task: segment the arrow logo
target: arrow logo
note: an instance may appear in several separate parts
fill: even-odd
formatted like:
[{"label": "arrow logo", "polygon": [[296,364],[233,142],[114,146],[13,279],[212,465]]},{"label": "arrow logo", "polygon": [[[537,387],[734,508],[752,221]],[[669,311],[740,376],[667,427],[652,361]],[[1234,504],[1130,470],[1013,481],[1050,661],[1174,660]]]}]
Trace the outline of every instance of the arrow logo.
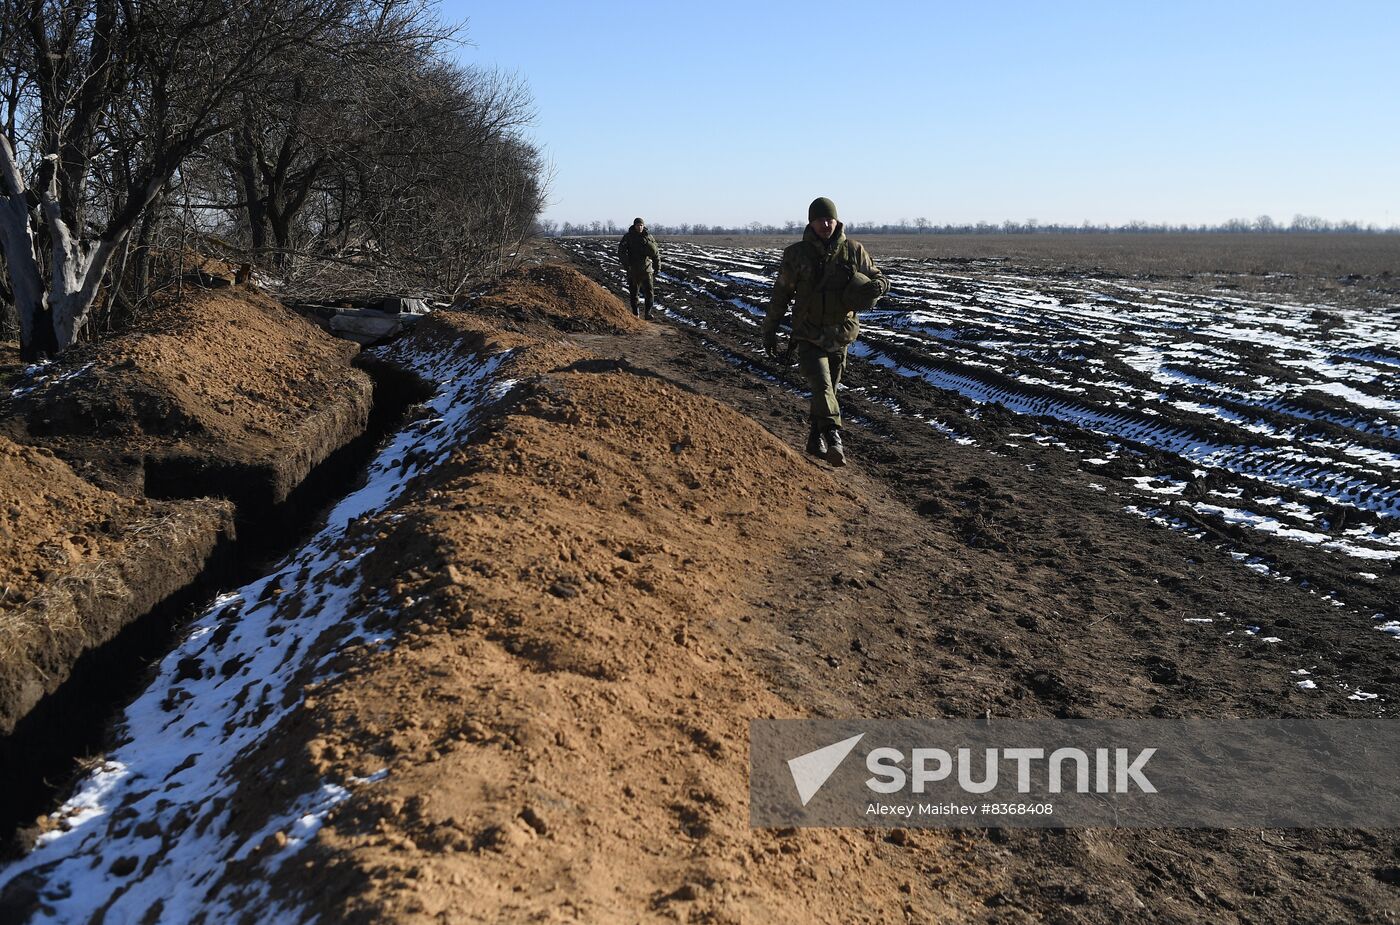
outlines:
[{"label": "arrow logo", "polygon": [[863,733],[791,759],[787,762],[803,806],[805,807],[865,735]]}]

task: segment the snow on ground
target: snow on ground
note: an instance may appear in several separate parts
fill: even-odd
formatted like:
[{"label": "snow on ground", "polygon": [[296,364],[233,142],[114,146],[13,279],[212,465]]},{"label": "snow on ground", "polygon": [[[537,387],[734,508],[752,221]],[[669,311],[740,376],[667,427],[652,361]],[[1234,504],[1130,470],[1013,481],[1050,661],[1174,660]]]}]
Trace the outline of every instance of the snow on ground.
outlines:
[{"label": "snow on ground", "polygon": [[[0,889],[21,878],[38,881],[43,913],[34,921],[137,923],[156,908],[162,921],[233,921],[255,909],[267,921],[299,920],[292,910],[282,909],[261,883],[309,841],[333,807],[379,777],[324,782],[259,819],[234,825],[229,809],[240,784],[236,766],[297,706],[307,675],[326,677],[326,664],[349,644],[385,641],[366,632],[366,620],[377,606],[362,609],[358,561],[373,548],[361,524],[382,517],[416,474],[468,438],[483,404],[505,395],[512,383],[495,377],[508,353],[480,359],[449,353],[414,353],[400,347],[392,357],[438,387],[424,415],[393,436],[371,465],[365,485],[339,502],[317,534],[265,576],[221,596],[192,624],[183,642],[163,660],[153,684],[124,712],[119,743],[57,814],[62,826],[43,835],[33,853],[0,871]],[[229,880],[230,863],[251,862],[263,876]],[[335,644],[315,662],[322,636]]]},{"label": "snow on ground", "polygon": [[21,372],[20,381],[24,384],[11,388],[11,398],[18,398],[35,392],[49,390],[82,377],[92,369],[94,364],[89,363],[66,372],[50,373],[53,364],[47,362],[28,366]]},{"label": "snow on ground", "polygon": [[[1175,455],[1185,467],[1211,476],[1213,494],[1234,500],[1228,516],[1224,508],[1199,513],[1362,559],[1394,559],[1400,552],[1400,399],[1400,330],[1385,313],[1143,288],[1107,280],[948,271],[933,261],[902,259],[890,262],[891,294],[862,318],[863,332],[851,355],[971,399],[1102,438]],[[771,289],[780,251],[673,244],[667,248],[668,278],[693,293],[729,305],[738,325],[750,330]],[[1330,512],[1338,505],[1367,513],[1366,523],[1329,535]],[[1178,480],[1138,481],[1143,492],[1177,493]],[[1282,491],[1292,499],[1283,514],[1256,508]],[[940,423],[955,434],[956,420]],[[1103,454],[1083,461],[1100,466]]]}]

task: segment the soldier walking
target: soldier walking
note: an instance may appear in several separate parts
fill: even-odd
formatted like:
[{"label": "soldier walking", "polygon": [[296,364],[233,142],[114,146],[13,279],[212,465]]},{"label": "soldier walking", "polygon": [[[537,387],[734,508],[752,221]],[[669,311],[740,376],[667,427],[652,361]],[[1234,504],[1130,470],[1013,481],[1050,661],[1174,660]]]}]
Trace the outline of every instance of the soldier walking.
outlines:
[{"label": "soldier walking", "polygon": [[792,341],[788,350],[795,350],[798,365],[811,391],[807,452],[840,467],[846,463],[841,431],[842,423],[836,390],[845,368],[847,349],[860,333],[856,313],[873,307],[877,299],[889,291],[889,283],[862,245],[846,237],[833,200],[822,196],[810,203],[803,241],[787,246],[761,329],[767,354],[778,357],[778,327],[792,302]]},{"label": "soldier walking", "polygon": [[638,288],[642,291],[645,302],[645,320],[651,320],[654,303],[654,274],[659,274],[659,248],[654,238],[647,229],[643,218],[637,217],[630,228],[623,236],[618,247],[618,256],[627,274],[630,306],[634,316],[638,316]]}]

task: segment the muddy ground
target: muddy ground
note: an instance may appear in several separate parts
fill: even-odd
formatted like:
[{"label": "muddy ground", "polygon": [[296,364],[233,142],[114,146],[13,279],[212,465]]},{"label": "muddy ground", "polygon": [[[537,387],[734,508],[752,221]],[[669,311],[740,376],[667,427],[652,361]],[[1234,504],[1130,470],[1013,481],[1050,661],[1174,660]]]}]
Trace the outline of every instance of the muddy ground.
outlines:
[{"label": "muddy ground", "polygon": [[[1400,903],[1400,843],[1392,831],[756,831],[747,827],[747,721],[772,716],[1109,717],[1387,716],[1400,690],[1400,651],[1366,611],[1396,598],[1392,571],[1358,583],[1354,566],[1299,552],[1292,565],[1348,596],[1349,606],[1242,564],[1273,539],[1156,527],[1063,447],[1077,438],[1065,427],[984,405],[874,364],[854,363],[845,398],[852,465],[838,471],[802,455],[803,405],[794,373],[763,358],[744,314],[694,276],[662,285],[668,321],[643,326],[601,289],[571,271],[540,267],[432,320],[381,357],[438,384],[440,396],[376,463],[361,494],[314,542],[262,579],[223,595],[132,708],[86,798],[42,820],[44,847],[0,876],[0,906],[14,914],[196,920],[501,921],[1391,921]],[[1148,447],[1118,463],[1113,478],[1175,470],[1172,454]],[[562,254],[616,292],[617,278],[603,249]],[[1293,672],[1306,666],[1322,690],[1302,691]]]},{"label": "muddy ground", "polygon": [[[868,237],[869,248],[883,259],[906,258],[935,261],[949,267],[963,266],[985,272],[1030,271],[1069,280],[1098,279],[1163,285],[1193,292],[1222,292],[1255,297],[1315,300],[1328,304],[1394,308],[1400,301],[1400,236],[1389,234],[1045,234],[879,235]],[[729,249],[781,248],[797,236],[738,235],[668,236],[665,241],[702,247],[716,245]]]}]

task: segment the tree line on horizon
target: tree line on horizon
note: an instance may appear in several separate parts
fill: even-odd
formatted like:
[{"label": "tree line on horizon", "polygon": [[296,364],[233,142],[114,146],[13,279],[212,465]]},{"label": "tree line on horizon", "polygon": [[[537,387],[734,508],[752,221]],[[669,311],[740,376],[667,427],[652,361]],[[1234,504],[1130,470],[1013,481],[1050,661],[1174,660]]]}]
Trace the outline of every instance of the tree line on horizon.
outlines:
[{"label": "tree line on horizon", "polygon": [[465,42],[461,27],[439,22],[431,0],[0,0],[0,338],[18,333],[26,359],[57,354],[79,340],[117,328],[140,313],[160,287],[184,271],[187,254],[210,254],[261,269],[293,291],[353,282],[366,290],[459,293],[475,275],[507,258],[531,232],[544,200],[546,174],[540,153],[520,132],[533,118],[533,103],[523,83],[511,75],[461,65],[451,54]]},{"label": "tree line on horizon", "polygon": [[[1135,221],[1120,225],[1082,223],[1076,225],[1045,223],[1032,219],[1022,222],[1015,221],[935,224],[925,218],[888,223],[846,222],[847,232],[865,235],[894,234],[1012,235],[1046,233],[1063,234],[1255,234],[1303,233],[1316,234],[1400,234],[1400,226],[1381,227],[1348,220],[1333,222],[1318,217],[1298,214],[1287,225],[1264,214],[1255,219],[1232,219],[1220,224],[1178,224]],[[737,226],[711,225],[701,223],[649,224],[648,228],[653,234],[681,236],[700,235],[800,235],[805,225],[795,220],[780,225],[755,222]],[[536,232],[545,237],[566,236],[621,235],[626,230],[610,220],[578,223],[544,220],[537,223]]]}]

